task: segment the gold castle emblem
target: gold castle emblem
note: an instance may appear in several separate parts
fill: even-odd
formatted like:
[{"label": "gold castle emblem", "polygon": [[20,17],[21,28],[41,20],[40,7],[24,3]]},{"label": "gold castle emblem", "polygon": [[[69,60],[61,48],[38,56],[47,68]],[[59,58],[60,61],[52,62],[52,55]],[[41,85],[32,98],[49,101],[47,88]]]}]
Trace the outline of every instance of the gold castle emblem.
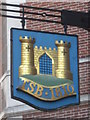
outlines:
[{"label": "gold castle emblem", "polygon": [[20,35],[21,49],[21,64],[19,68],[19,76],[21,76],[27,74],[32,74],[33,75],[37,73],[36,69],[34,65],[34,55],[33,44],[35,43],[35,39],[32,40],[31,36],[28,40],[27,36],[26,35],[23,39]]},{"label": "gold castle emblem", "polygon": [[60,42],[56,41],[55,43],[58,49],[58,69],[56,71],[56,77],[60,78],[64,78],[72,80],[72,73],[70,71],[70,66],[69,53],[69,49],[71,46],[71,44],[66,42],[65,43],[61,40]]},{"label": "gold castle emblem", "polygon": [[46,47],[42,48],[42,47],[41,45],[39,49],[37,46],[33,47],[35,42],[35,39],[29,38],[26,36],[23,38],[20,36],[21,48],[21,64],[19,68],[19,76],[26,75],[33,75],[40,74],[39,67],[39,61],[41,56],[45,54],[46,54],[51,58],[52,62],[52,76],[54,76],[58,78],[69,79],[69,80],[73,80],[73,76],[71,72],[70,71],[70,70],[69,49],[71,46],[71,44],[66,42],[64,42],[61,40],[60,42],[56,41],[55,44],[57,47],[57,51],[54,47],[53,51],[51,48],[47,49]]}]

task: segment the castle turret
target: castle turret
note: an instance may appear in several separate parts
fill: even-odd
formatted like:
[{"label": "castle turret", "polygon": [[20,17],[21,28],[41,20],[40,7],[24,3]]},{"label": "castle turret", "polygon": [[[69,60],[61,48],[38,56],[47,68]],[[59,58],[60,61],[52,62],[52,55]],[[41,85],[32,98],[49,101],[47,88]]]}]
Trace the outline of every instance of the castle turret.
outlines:
[{"label": "castle turret", "polygon": [[71,44],[66,42],[64,42],[61,40],[60,42],[56,41],[55,43],[57,47],[58,53],[58,69],[56,71],[56,77],[59,78],[69,79],[72,80],[73,78],[72,73],[70,71],[70,66],[69,53],[69,49],[71,46]]},{"label": "castle turret", "polygon": [[28,74],[35,75],[37,72],[34,65],[34,53],[33,46],[35,42],[35,39],[30,38],[32,37],[28,38],[26,35],[23,39],[20,35],[20,39],[19,37],[21,44],[21,64],[19,68],[19,76],[25,75]]}]

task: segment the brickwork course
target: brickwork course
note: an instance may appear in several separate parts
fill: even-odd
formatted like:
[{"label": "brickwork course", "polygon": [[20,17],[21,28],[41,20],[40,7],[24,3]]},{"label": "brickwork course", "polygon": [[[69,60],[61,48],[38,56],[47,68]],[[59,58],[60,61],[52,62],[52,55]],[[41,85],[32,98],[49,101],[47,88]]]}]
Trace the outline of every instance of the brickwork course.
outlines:
[{"label": "brickwork course", "polygon": [[[90,105],[89,103],[90,101],[83,101],[78,105],[73,105],[64,107],[54,111],[49,112],[45,112],[37,110],[33,110],[33,111],[26,113],[28,114],[23,115],[23,119],[26,120],[43,119],[49,120],[60,119],[83,119],[87,120],[90,119]],[[90,8],[90,2],[55,2],[27,2],[26,5],[31,6],[37,7],[48,8],[60,10],[64,9],[69,10],[71,10],[85,12],[87,13]],[[82,28],[80,28],[73,26],[68,26],[67,33],[70,34],[74,34],[78,35],[78,55],[79,59],[84,59],[90,57],[90,32]],[[90,94],[90,88],[89,90],[90,84],[90,62],[86,61],[84,62],[79,62],[79,86],[80,96],[83,95]],[[40,31],[53,32],[60,33],[64,33],[64,30],[62,25],[61,24],[49,23],[45,22],[31,21],[27,21],[26,24],[27,29]],[[60,15],[60,13],[56,12],[48,12],[48,14],[52,13],[53,14]],[[28,17],[32,17],[36,18],[36,16],[34,15],[28,15]],[[45,17],[41,17],[41,16],[37,18],[41,18],[46,19]],[[40,9],[38,12],[42,12]],[[27,9],[26,10],[27,12]]]}]

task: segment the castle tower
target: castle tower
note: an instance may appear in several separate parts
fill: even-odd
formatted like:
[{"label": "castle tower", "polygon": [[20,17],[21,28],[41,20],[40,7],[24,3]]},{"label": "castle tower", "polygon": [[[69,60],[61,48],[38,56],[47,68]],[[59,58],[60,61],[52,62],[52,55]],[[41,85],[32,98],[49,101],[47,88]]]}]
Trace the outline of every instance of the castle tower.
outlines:
[{"label": "castle tower", "polygon": [[26,35],[23,39],[20,35],[20,39],[19,37],[21,44],[21,64],[19,68],[19,76],[25,75],[28,74],[35,75],[37,72],[34,65],[34,53],[33,46],[35,42],[35,39],[32,40],[31,36],[29,39]]},{"label": "castle tower", "polygon": [[69,53],[69,49],[71,46],[71,44],[66,42],[64,42],[61,40],[60,42],[56,41],[55,44],[57,46],[58,52],[58,69],[56,71],[56,77],[58,78],[62,78],[72,80],[73,78],[72,73],[70,71],[70,66]]}]

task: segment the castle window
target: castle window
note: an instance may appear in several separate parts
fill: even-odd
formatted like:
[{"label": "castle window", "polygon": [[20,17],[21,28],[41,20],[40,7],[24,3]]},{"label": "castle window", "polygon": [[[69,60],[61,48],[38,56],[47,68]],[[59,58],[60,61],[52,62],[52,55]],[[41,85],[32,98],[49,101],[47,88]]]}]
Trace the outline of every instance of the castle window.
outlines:
[{"label": "castle window", "polygon": [[42,55],[39,60],[39,73],[42,74],[50,74],[51,76],[52,72],[52,60],[46,53]]}]

